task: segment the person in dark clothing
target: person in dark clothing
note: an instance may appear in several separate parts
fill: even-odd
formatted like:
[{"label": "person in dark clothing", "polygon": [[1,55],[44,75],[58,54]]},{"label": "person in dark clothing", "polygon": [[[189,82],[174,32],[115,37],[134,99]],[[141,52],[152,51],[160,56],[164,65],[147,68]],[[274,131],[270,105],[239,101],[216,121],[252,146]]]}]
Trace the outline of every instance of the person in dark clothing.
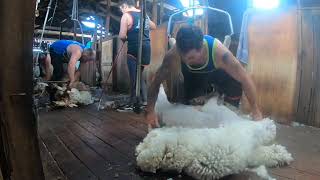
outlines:
[{"label": "person in dark clothing", "polygon": [[[124,0],[119,3],[119,7],[123,14],[121,18],[119,37],[123,42],[128,41],[127,63],[129,72],[130,80],[130,85],[131,103],[135,96],[136,74],[136,69],[138,54],[139,41],[140,19],[140,10],[136,8],[134,0]],[[142,64],[141,71],[141,100],[145,106],[146,105],[147,99],[147,88],[145,76],[143,76],[143,71],[145,67],[150,64],[151,58],[150,35],[150,30],[155,29],[156,25],[152,22],[148,16],[145,20],[144,32],[142,40],[142,51],[141,66]]]},{"label": "person in dark clothing", "polygon": [[[75,84],[76,80],[79,78],[80,74],[76,67],[78,63],[84,63],[95,59],[95,53],[92,49],[88,48],[79,43],[75,41],[69,40],[59,40],[51,44],[50,48],[44,63],[45,67],[45,80],[59,81],[63,78],[65,74],[68,74],[69,80],[70,81],[69,86],[71,89]],[[63,64],[67,64],[67,70],[64,70]]]},{"label": "person in dark clothing", "polygon": [[190,100],[208,98],[206,95],[209,85],[214,84],[226,95],[225,100],[230,101],[235,98],[240,99],[241,93],[238,88],[243,88],[251,106],[252,115],[255,120],[261,120],[262,116],[256,100],[256,88],[251,78],[246,72],[240,63],[224,45],[217,39],[207,35],[204,35],[199,27],[192,25],[187,25],[180,28],[176,37],[176,44],[165,55],[162,65],[158,70],[153,81],[148,90],[148,104],[146,108],[146,122],[152,127],[158,126],[158,120],[154,109],[160,86],[163,81],[170,81],[171,73],[174,72],[181,71],[183,81],[182,92],[184,93],[178,93],[177,96],[184,96],[180,98],[170,98],[178,101],[178,103],[183,103],[187,104]]}]

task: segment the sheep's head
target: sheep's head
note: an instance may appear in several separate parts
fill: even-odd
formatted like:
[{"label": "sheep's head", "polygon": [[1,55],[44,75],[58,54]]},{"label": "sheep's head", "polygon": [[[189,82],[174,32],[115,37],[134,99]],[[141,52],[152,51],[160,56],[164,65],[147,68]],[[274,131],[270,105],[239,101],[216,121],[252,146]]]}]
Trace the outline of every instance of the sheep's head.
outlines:
[{"label": "sheep's head", "polygon": [[165,153],[165,146],[166,144],[162,142],[163,138],[156,138],[159,137],[159,132],[157,129],[153,129],[155,130],[150,131],[147,136],[136,148],[137,164],[141,169],[142,170],[148,172],[156,173],[156,170],[160,168],[161,165],[160,165]]}]

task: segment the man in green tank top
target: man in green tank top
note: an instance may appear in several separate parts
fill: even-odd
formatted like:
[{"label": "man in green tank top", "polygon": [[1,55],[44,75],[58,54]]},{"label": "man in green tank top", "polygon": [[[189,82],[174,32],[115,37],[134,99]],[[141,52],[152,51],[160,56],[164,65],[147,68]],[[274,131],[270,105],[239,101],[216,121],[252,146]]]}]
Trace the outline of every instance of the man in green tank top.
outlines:
[{"label": "man in green tank top", "polygon": [[[184,99],[188,101],[194,98],[205,95],[204,89],[211,83],[220,85],[222,81],[236,81],[224,89],[227,92],[223,92],[228,96],[233,96],[227,89],[235,89],[241,86],[251,106],[252,114],[254,120],[261,120],[262,116],[256,100],[256,89],[252,79],[246,72],[240,63],[224,45],[218,40],[209,36],[204,36],[200,28],[192,25],[187,25],[179,29],[176,38],[176,44],[166,54],[162,64],[156,73],[155,77],[148,90],[148,104],[146,108],[146,122],[152,127],[158,127],[158,120],[154,109],[160,86],[163,81],[170,81],[171,73],[179,70],[176,65],[178,60],[178,64],[181,63],[181,71],[184,78],[184,95],[183,93]],[[224,77],[225,75],[229,78],[220,80],[219,77]]]}]

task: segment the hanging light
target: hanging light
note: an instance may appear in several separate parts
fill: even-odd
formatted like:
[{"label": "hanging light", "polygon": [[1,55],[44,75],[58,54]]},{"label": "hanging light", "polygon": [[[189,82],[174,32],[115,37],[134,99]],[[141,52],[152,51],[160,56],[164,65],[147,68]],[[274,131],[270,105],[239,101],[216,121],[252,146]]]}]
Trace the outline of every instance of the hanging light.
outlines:
[{"label": "hanging light", "polygon": [[95,28],[96,27],[95,18],[94,16],[88,16],[88,17],[84,19],[86,20],[81,21],[82,24],[89,28]]},{"label": "hanging light", "polygon": [[[185,16],[189,17],[203,15],[204,12],[203,9],[193,9],[195,10],[190,10],[182,14]],[[194,0],[194,1],[192,0],[192,2],[189,0],[180,0],[181,3],[184,8],[186,8],[200,5],[199,0]]]},{"label": "hanging light", "polygon": [[90,21],[82,21],[81,23],[87,27],[90,28],[95,28],[95,23]]},{"label": "hanging light", "polygon": [[253,0],[252,3],[254,4],[252,4],[254,8],[261,9],[273,9],[278,8],[280,4],[280,0]]}]

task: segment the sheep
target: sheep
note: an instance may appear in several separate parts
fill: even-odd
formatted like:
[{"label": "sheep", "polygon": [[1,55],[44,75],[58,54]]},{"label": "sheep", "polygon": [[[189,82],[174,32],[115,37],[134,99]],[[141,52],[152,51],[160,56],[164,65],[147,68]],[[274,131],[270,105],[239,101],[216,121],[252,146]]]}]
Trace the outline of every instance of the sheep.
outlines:
[{"label": "sheep", "polygon": [[172,104],[168,101],[163,87],[161,86],[155,108],[159,116],[159,120],[161,124],[165,124],[167,126],[179,126],[183,127],[204,128],[216,128],[225,124],[229,124],[229,123],[241,121],[246,120],[242,117],[239,117],[236,113],[232,111],[228,108],[226,106],[218,105],[218,99],[215,97],[211,98],[204,106],[191,106],[180,104]]},{"label": "sheep", "polygon": [[272,179],[267,174],[264,166],[273,167],[288,164],[293,160],[292,155],[287,151],[285,147],[273,143],[276,136],[276,126],[274,122],[267,118],[258,122],[250,121],[243,117],[241,117],[224,106],[218,106],[216,98],[211,99],[208,103],[201,107],[195,107],[177,104],[170,104],[167,100],[163,88],[161,88],[156,106],[156,110],[160,117],[164,127],[152,130],[136,148],[136,156],[137,164],[141,170],[154,173],[158,170],[183,172],[197,179],[215,179],[245,171],[254,171],[263,178]]}]

